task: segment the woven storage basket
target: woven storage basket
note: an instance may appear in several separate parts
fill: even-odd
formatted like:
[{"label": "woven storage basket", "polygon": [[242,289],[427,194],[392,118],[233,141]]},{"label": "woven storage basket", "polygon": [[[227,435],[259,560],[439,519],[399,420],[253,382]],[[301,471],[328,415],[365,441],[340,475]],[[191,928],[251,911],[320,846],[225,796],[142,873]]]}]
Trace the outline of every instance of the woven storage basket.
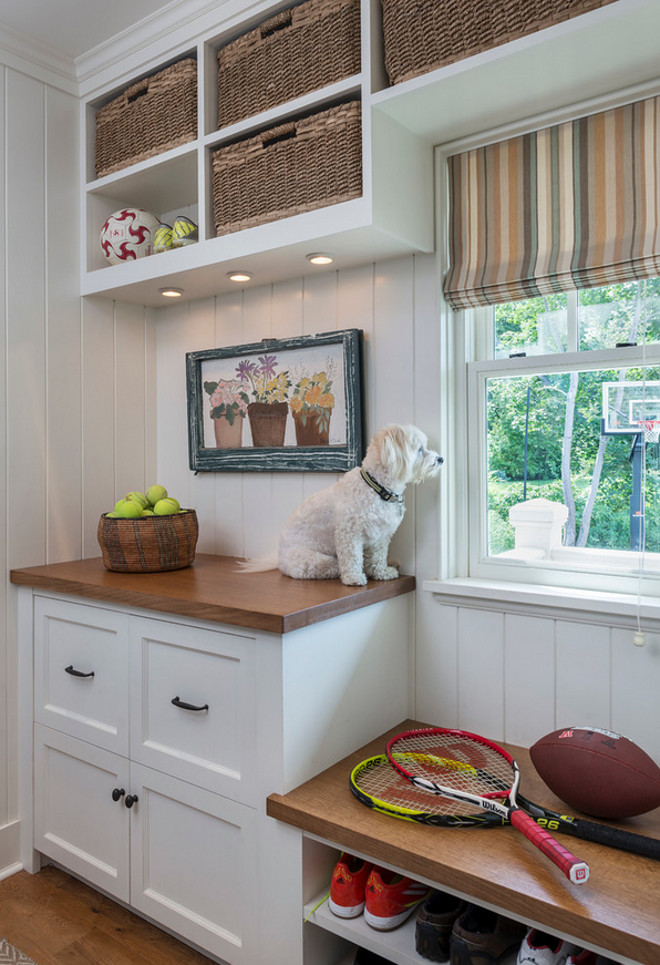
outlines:
[{"label": "woven storage basket", "polygon": [[197,135],[197,62],[193,57],[180,61],[130,86],[119,96],[98,110],[96,116],[95,163],[98,178],[195,139]]},{"label": "woven storage basket", "polygon": [[382,0],[386,70],[391,84],[396,84],[453,62],[476,54],[608,4],[615,0]]},{"label": "woven storage basket", "polygon": [[159,572],[184,568],[193,563],[198,536],[198,520],[195,510],[189,510],[169,516],[152,516],[130,519],[101,516],[97,532],[98,541],[102,551],[103,565],[109,570],[121,572]]},{"label": "woven storage basket", "polygon": [[218,126],[222,127],[352,75],[360,72],[360,0],[308,0],[299,6],[283,11],[218,51]]},{"label": "woven storage basket", "polygon": [[359,197],[362,192],[361,161],[361,109],[359,101],[352,101],[276,127],[255,136],[217,149],[212,155],[214,220],[217,236]]}]

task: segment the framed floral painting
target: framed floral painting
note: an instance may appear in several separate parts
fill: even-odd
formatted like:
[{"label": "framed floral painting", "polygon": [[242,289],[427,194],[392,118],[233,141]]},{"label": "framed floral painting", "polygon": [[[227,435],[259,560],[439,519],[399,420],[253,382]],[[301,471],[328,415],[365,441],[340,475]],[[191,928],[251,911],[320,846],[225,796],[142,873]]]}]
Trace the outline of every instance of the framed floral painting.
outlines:
[{"label": "framed floral painting", "polygon": [[362,377],[363,333],[359,329],[277,340],[267,339],[257,343],[194,352],[186,354],[190,468],[196,471],[346,471],[361,463],[363,452],[363,381]]}]

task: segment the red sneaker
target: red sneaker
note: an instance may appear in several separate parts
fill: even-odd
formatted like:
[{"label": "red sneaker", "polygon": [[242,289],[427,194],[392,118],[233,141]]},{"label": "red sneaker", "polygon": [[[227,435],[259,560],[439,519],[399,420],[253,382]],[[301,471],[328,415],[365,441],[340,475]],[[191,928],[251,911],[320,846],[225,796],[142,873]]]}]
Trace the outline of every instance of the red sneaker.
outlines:
[{"label": "red sneaker", "polygon": [[369,925],[378,930],[390,930],[403,923],[418,905],[431,895],[433,888],[389,870],[374,867],[367,880],[364,916]]},{"label": "red sneaker", "polygon": [[345,918],[352,918],[360,915],[365,907],[365,893],[367,881],[373,865],[349,854],[342,853],[332,873],[330,888],[329,908],[335,915]]}]

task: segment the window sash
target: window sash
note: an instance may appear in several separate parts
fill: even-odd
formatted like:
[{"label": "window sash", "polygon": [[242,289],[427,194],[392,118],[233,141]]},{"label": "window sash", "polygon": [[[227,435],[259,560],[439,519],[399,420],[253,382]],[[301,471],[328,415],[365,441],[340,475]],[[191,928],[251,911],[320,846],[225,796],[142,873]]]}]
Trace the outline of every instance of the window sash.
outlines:
[{"label": "window sash", "polygon": [[[487,397],[487,381],[491,378],[584,371],[606,368],[648,367],[660,365],[660,343],[651,345],[592,351],[581,351],[549,355],[472,361],[467,364],[466,394],[468,431],[464,455],[468,485],[460,489],[456,516],[468,520],[468,558],[462,575],[478,579],[499,580],[618,592],[642,592],[657,593],[660,585],[660,554],[597,550],[591,548],[563,547],[558,559],[526,562],[522,560],[488,556]],[[473,312],[473,323],[492,312]]]}]

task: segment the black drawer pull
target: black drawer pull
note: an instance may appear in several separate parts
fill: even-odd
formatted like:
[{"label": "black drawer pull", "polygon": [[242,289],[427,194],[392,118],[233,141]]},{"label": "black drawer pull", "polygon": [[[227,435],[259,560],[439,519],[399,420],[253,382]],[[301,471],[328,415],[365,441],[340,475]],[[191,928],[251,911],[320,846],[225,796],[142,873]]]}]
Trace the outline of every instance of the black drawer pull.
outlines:
[{"label": "black drawer pull", "polygon": [[199,712],[202,711],[206,711],[210,708],[208,704],[201,706],[197,706],[180,700],[178,696],[172,699],[171,703],[176,706],[183,709]]},{"label": "black drawer pull", "polygon": [[138,795],[128,795],[125,799],[125,805],[128,809],[132,808],[135,803],[138,802]]},{"label": "black drawer pull", "polygon": [[77,677],[84,678],[94,677],[95,675],[94,671],[89,672],[87,673],[74,669],[73,665],[69,665],[64,671],[69,674]]}]

